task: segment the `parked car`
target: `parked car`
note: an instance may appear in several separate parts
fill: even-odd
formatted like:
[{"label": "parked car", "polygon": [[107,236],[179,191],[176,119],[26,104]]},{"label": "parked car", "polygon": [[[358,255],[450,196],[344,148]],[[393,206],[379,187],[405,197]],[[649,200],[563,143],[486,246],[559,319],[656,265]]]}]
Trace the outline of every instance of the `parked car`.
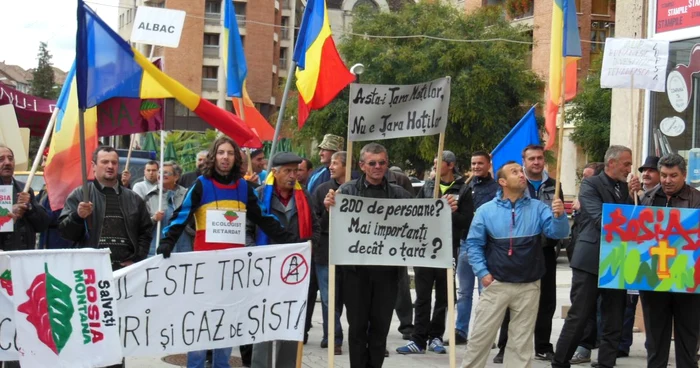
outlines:
[{"label": "parked car", "polygon": [[[42,172],[36,172],[32,181],[30,185],[36,197],[39,193],[44,187],[45,185],[45,180]],[[26,183],[27,180],[30,173],[29,171],[18,171],[14,173],[14,178],[18,181]]]}]

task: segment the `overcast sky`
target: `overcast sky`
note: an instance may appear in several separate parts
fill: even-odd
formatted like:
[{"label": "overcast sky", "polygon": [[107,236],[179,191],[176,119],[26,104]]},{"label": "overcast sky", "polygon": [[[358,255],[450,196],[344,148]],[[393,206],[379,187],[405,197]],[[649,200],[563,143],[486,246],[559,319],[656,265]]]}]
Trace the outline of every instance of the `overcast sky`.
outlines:
[{"label": "overcast sky", "polygon": [[[2,5],[2,20],[0,24],[0,61],[21,66],[26,69],[36,67],[37,63],[36,57],[40,41],[48,42],[48,48],[53,57],[53,65],[67,72],[74,60],[75,50],[76,24],[77,0],[3,0]],[[100,17],[116,31],[118,24],[118,8],[119,0],[86,0],[85,3],[95,10]]]}]

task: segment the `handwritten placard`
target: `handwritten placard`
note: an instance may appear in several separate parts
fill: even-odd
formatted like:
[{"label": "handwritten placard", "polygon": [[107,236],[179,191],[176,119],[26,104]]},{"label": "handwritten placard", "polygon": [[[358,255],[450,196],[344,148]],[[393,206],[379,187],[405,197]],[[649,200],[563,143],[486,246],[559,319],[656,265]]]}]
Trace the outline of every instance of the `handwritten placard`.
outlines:
[{"label": "handwritten placard", "polygon": [[599,272],[599,287],[604,288],[689,293],[699,293],[700,280],[695,270],[700,257],[699,223],[700,209],[695,209],[604,204],[602,218]]},{"label": "handwritten placard", "polygon": [[12,198],[13,191],[13,187],[10,185],[0,185],[0,232],[12,232],[14,228],[14,221],[11,215],[12,215],[13,197]]},{"label": "handwritten placard", "polygon": [[669,47],[669,41],[665,40],[633,39],[625,38],[607,38],[605,44],[604,55],[601,73],[601,88],[631,88],[645,89],[663,93],[666,87],[665,78],[668,61]]},{"label": "handwritten placard", "polygon": [[403,200],[367,198],[337,194],[336,205],[331,208],[331,243],[330,262],[337,265],[359,265],[416,266],[440,268],[452,267],[452,247],[451,210],[445,199],[407,199]]},{"label": "handwritten placard", "polygon": [[299,243],[199,252],[175,253],[168,259],[159,256],[151,258],[115,272],[122,347],[125,356],[143,356],[168,354],[244,345],[273,340],[299,341],[303,339],[310,268],[310,243]]},{"label": "handwritten placard", "polygon": [[355,141],[379,140],[404,137],[423,136],[444,133],[447,122],[450,94],[450,78],[442,78],[430,82],[413,85],[385,85],[351,84],[348,121],[348,139]]}]

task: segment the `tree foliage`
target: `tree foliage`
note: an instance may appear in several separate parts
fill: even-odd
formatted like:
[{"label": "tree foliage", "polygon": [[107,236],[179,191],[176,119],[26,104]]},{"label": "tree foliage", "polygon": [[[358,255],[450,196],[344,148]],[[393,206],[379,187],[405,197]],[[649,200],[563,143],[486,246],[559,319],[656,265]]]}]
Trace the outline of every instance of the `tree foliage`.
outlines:
[{"label": "tree foliage", "polygon": [[[350,36],[343,39],[339,47],[348,66],[358,63],[364,64],[367,70],[361,76],[361,83],[380,84],[415,84],[447,76],[451,76],[451,96],[445,148],[454,151],[463,166],[468,162],[470,153],[476,150],[492,150],[532,105],[541,98],[543,84],[537,75],[530,70],[525,60],[530,58],[528,42],[532,40],[527,28],[513,26],[503,18],[501,7],[488,7],[468,15],[440,2],[421,2],[405,6],[396,12],[377,12],[367,8],[359,8],[353,16],[353,33],[363,35],[379,35],[398,36],[419,34],[442,38],[472,40],[501,38],[526,42],[521,44],[500,41],[478,42],[459,42],[422,38],[371,38],[360,36]],[[393,164],[421,173],[431,165],[437,150],[438,136],[405,138],[381,141],[388,149]],[[323,134],[330,133],[346,136],[349,93],[346,88],[333,102],[323,109],[312,113],[297,139],[322,138]],[[287,113],[292,116],[296,114],[296,99],[289,104],[295,107]]]},{"label": "tree foliage", "polygon": [[566,113],[567,119],[573,119],[576,128],[570,137],[572,141],[583,149],[591,162],[602,161],[609,146],[612,90],[600,87],[600,74],[602,58],[600,57],[593,60],[591,70],[574,100],[572,106]]},{"label": "tree foliage", "polygon": [[43,42],[40,42],[39,51],[37,56],[38,62],[38,66],[33,72],[33,78],[31,86],[31,94],[38,97],[49,99],[57,99],[57,89],[54,89],[55,86],[54,81],[54,72],[51,61],[52,57],[47,47],[47,43]]}]

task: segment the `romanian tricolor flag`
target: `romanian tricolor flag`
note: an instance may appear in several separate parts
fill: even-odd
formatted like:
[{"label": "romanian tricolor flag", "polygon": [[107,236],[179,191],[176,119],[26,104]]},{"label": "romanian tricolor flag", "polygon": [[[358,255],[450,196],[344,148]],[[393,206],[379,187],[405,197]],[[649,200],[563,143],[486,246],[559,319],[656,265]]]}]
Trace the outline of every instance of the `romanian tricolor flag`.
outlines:
[{"label": "romanian tricolor flag", "polygon": [[224,24],[222,48],[222,54],[227,83],[227,96],[232,97],[243,97],[244,84],[248,70],[241,38],[239,31],[232,0],[224,0]]},{"label": "romanian tricolor flag", "polygon": [[546,144],[546,149],[550,149],[554,144],[556,136],[556,121],[562,94],[562,78],[566,78],[565,100],[569,100],[575,98],[577,87],[577,60],[582,56],[578,24],[574,0],[554,0],[553,6],[551,36],[549,80],[548,86],[549,92],[546,109],[546,121],[545,126],[549,137]]},{"label": "romanian tricolor flag", "polygon": [[302,21],[294,51],[293,60],[297,63],[296,78],[296,85],[299,92],[298,125],[301,130],[311,110],[319,109],[329,104],[342,89],[355,80],[355,76],[349,71],[341,59],[333,40],[326,7],[325,0],[308,0]]},{"label": "romanian tricolor flag", "polygon": [[[245,120],[245,122],[258,136],[262,141],[271,141],[274,136],[274,130],[265,118],[261,115],[248,95],[245,85],[245,80],[247,76],[247,65],[244,51],[232,1],[225,0],[224,13],[224,23],[222,55],[223,56],[224,68],[227,80],[227,96],[232,97],[232,102],[237,115]],[[243,111],[241,111],[241,102],[243,106]]]},{"label": "romanian tricolor flag", "polygon": [[[79,137],[79,115],[77,91],[75,78],[76,68],[75,63],[68,74],[57,103],[57,115],[44,173],[50,203],[53,210],[62,209],[66,199],[72,190],[80,186],[82,182],[82,178],[80,174],[81,157]],[[86,151],[89,157],[97,147],[97,108],[91,108],[86,110],[84,114],[85,124],[85,138]],[[89,179],[92,179],[93,173],[90,169],[90,162],[88,159],[87,163]]]},{"label": "romanian tricolor flag", "polygon": [[[312,235],[313,230],[312,221],[311,208],[300,182],[296,181],[294,186],[293,193],[297,211],[298,221],[298,234],[300,239],[309,239]],[[271,211],[271,203],[275,186],[275,179],[273,173],[269,173],[263,184],[262,197],[259,202],[263,215],[274,216]],[[258,228],[256,235],[256,245],[269,245],[269,236]]]},{"label": "romanian tricolor flag", "polygon": [[[272,141],[274,137],[274,129],[256,108],[253,102],[250,98],[244,84],[243,89],[243,98],[238,98],[234,97],[232,102],[237,115],[243,117],[246,123],[258,136],[263,141]],[[242,102],[244,111],[240,112],[241,102]]]},{"label": "romanian tricolor flag", "polygon": [[131,47],[87,6],[80,0],[78,0],[78,26],[76,46],[76,76],[79,108],[84,109],[93,107],[113,97],[122,97],[148,99],[155,98],[174,98],[212,126],[230,137],[240,145],[248,147],[261,147],[262,143],[254,132],[240,119],[231,113],[219,108],[190,90],[158,69],[147,58]]}]

